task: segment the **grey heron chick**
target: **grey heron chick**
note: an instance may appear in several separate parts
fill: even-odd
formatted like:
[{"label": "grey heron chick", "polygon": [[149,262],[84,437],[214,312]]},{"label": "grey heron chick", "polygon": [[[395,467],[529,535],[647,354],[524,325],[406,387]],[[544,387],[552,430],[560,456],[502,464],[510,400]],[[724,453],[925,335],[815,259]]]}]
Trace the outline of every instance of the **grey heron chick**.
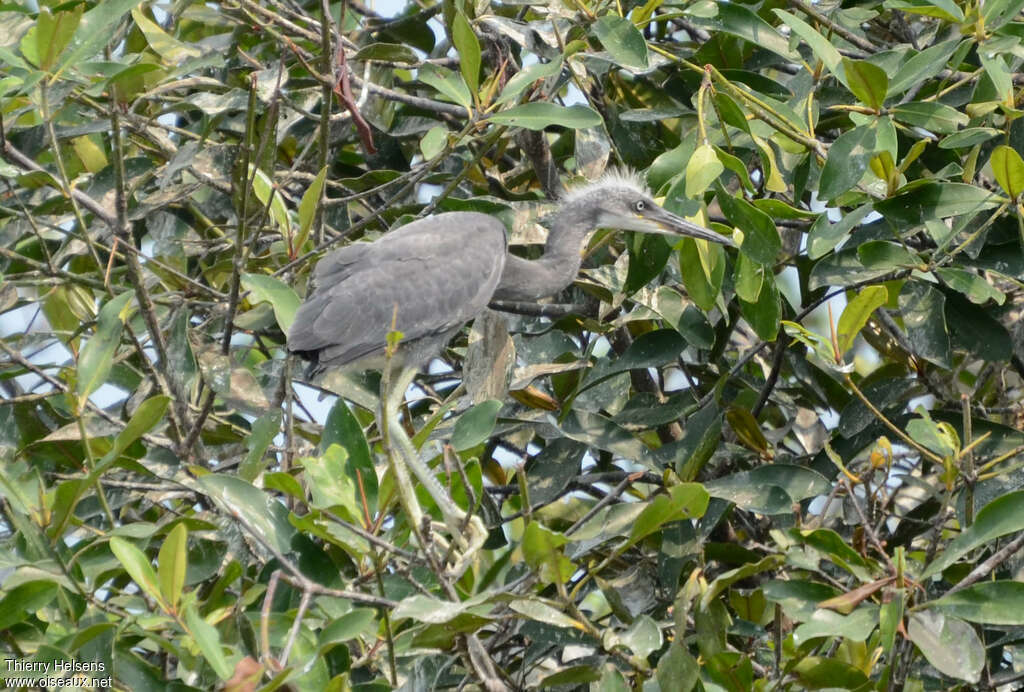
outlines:
[{"label": "grey heron chick", "polygon": [[[571,284],[579,271],[587,238],[600,227],[697,238],[735,247],[731,239],[680,218],[657,205],[638,176],[614,172],[595,182],[570,191],[546,220],[550,232],[541,259],[527,260],[508,254],[505,226],[496,218],[476,212],[447,212],[421,219],[391,231],[372,243],[354,243],[326,255],[315,268],[314,289],[299,308],[288,335],[288,350],[312,361],[314,371],[331,367],[384,369],[387,335],[394,329],[402,333],[401,344],[387,366],[390,391],[382,394],[381,419],[411,469],[440,508],[452,539],[463,542],[465,559],[481,546],[486,534],[481,521],[455,506],[407,437],[397,417],[406,391],[419,369],[438,353],[452,336],[494,300],[531,301],[552,296]],[[393,464],[403,504],[415,503],[415,493],[402,489],[404,470]],[[413,526],[419,525],[422,515],[417,505],[404,507]]]}]

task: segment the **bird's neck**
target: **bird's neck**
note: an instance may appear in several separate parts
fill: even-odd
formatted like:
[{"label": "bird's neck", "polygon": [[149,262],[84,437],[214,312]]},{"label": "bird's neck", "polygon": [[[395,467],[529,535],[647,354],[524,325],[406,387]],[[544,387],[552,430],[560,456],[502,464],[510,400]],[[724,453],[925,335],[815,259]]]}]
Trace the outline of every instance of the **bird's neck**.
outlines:
[{"label": "bird's neck", "polygon": [[569,221],[567,213],[554,214],[549,223],[549,233],[542,258],[535,260],[527,260],[511,255],[507,257],[499,285],[493,297],[497,300],[518,301],[531,301],[551,296],[566,288],[575,278],[581,266],[584,243],[590,230],[589,225]]}]

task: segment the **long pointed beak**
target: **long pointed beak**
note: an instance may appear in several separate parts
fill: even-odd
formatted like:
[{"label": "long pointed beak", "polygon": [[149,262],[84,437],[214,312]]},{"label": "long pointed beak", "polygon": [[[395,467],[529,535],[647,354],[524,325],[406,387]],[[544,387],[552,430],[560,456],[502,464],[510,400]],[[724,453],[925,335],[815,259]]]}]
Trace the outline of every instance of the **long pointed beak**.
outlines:
[{"label": "long pointed beak", "polygon": [[684,219],[660,207],[646,209],[644,214],[645,220],[652,222],[664,229],[663,233],[702,239],[734,248],[738,247],[732,239]]}]

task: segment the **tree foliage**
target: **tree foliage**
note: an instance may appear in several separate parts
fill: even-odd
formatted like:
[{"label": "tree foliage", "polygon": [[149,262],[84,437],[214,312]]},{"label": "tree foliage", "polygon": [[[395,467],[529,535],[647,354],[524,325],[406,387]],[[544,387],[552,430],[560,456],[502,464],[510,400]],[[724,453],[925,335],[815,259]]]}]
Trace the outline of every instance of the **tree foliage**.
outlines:
[{"label": "tree foliage", "polygon": [[[0,628],[6,659],[95,662],[122,688],[362,690],[485,687],[613,690],[912,689],[1010,685],[1019,678],[1024,627],[1022,454],[1024,170],[1020,99],[1024,1],[998,0],[540,2],[417,2],[387,17],[359,1],[70,2],[0,6],[3,200],[0,204],[0,511]],[[598,232],[577,283],[537,314],[484,315],[452,343],[418,388],[405,420],[454,500],[485,519],[491,539],[457,581],[417,541],[397,506],[376,423],[377,377],[333,376],[321,401],[286,357],[284,337],[316,260],[330,247],[368,240],[414,218],[446,210],[481,210],[505,221],[515,253],[538,256],[543,216],[566,182],[594,178],[611,166],[638,169],[667,208],[734,235],[739,252],[698,241]]]}]

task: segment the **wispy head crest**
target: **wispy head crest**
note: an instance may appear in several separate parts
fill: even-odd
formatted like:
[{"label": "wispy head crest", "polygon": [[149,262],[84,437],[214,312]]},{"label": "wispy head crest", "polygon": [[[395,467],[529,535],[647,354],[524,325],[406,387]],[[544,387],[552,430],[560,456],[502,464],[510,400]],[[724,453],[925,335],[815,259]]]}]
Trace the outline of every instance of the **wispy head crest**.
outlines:
[{"label": "wispy head crest", "polygon": [[651,194],[642,174],[629,168],[610,168],[599,178],[595,181],[587,182],[574,185],[563,195],[562,202],[570,204],[597,190],[616,188],[626,188],[650,198]]}]

